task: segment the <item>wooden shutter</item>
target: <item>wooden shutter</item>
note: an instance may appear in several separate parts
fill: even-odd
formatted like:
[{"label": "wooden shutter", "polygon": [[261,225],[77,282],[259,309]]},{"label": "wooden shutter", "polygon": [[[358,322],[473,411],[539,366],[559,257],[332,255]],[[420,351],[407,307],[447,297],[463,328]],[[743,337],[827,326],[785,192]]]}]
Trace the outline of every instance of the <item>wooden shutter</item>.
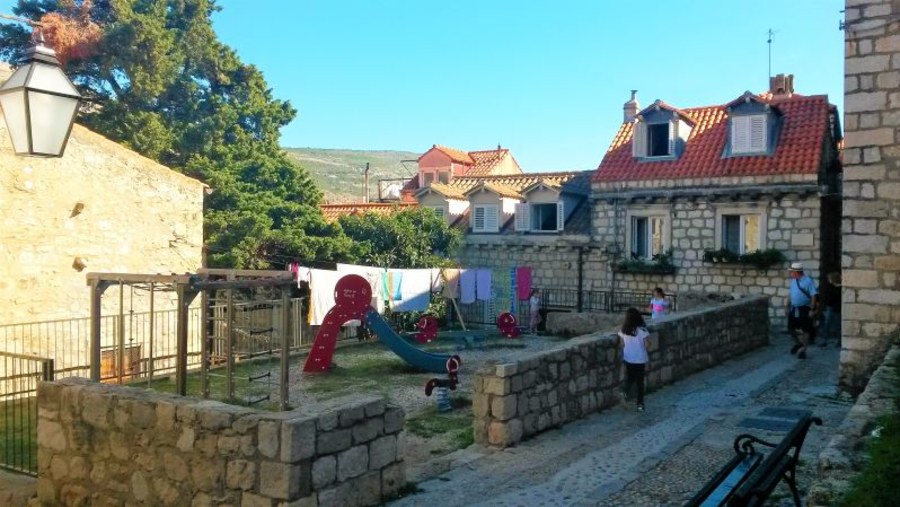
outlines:
[{"label": "wooden shutter", "polygon": [[557,204],[557,231],[563,231],[565,222],[564,207],[564,201],[560,201],[555,204]]},{"label": "wooden shutter", "polygon": [[481,206],[475,206],[473,212],[472,218],[473,222],[473,231],[477,232],[481,232],[485,230],[485,207]]},{"label": "wooden shutter", "polygon": [[646,137],[646,124],[641,121],[636,121],[633,125],[633,138],[632,143],[633,153],[633,157],[640,158],[647,156]]},{"label": "wooden shutter", "polygon": [[766,115],[754,115],[749,118],[749,150],[753,152],[759,152],[766,151],[767,147],[767,134]]},{"label": "wooden shutter", "polygon": [[731,151],[733,154],[742,153],[750,152],[750,143],[749,139],[750,135],[750,116],[735,116],[731,118]]},{"label": "wooden shutter", "polygon": [[678,129],[678,121],[677,117],[670,120],[669,125],[669,144],[668,155],[675,155],[676,146]]},{"label": "wooden shutter", "polygon": [[527,203],[517,203],[515,206],[515,231],[526,232],[530,230],[530,222],[531,224],[530,211],[531,205]]},{"label": "wooden shutter", "polygon": [[498,217],[498,206],[484,206],[484,231],[489,232],[499,232]]}]

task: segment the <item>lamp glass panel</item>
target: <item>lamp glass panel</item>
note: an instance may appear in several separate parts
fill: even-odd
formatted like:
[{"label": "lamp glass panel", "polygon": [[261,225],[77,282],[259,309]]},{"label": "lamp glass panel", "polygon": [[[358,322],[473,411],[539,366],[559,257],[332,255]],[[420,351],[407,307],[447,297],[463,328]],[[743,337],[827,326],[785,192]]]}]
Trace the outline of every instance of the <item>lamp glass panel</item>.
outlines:
[{"label": "lamp glass panel", "polygon": [[24,86],[28,75],[29,66],[25,65],[18,68],[0,88],[0,90],[5,90]]},{"label": "lamp glass panel", "polygon": [[19,91],[7,92],[0,95],[0,105],[13,146],[15,153],[29,153],[28,134],[28,128],[25,110],[25,93],[23,89]]},{"label": "lamp glass panel", "polygon": [[34,62],[31,64],[34,68],[27,85],[30,88],[65,95],[78,96],[77,91],[63,72],[59,67]]},{"label": "lamp glass panel", "polygon": [[29,108],[31,120],[33,151],[37,154],[58,155],[62,153],[64,143],[72,121],[76,112],[78,101],[77,99],[46,94],[34,91],[29,91]]}]

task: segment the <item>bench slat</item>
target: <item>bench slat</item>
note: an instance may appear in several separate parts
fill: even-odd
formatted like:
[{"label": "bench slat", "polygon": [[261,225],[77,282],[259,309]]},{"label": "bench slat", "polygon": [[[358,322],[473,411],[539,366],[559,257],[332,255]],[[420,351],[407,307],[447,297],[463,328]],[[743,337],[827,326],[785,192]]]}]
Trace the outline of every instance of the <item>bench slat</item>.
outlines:
[{"label": "bench slat", "polygon": [[700,507],[718,507],[726,505],[728,500],[732,494],[750,475],[762,460],[762,454],[752,454],[746,456],[719,484],[700,505]]}]

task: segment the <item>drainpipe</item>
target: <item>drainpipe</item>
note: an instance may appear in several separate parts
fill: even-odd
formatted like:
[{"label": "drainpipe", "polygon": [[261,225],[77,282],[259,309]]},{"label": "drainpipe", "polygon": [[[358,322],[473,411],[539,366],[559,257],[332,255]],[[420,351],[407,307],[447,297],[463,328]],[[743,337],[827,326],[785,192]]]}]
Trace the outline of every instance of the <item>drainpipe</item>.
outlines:
[{"label": "drainpipe", "polygon": [[578,284],[577,293],[577,311],[582,313],[583,309],[583,286],[584,256],[583,256],[585,249],[579,245],[578,249],[577,274],[578,272],[577,279]]}]

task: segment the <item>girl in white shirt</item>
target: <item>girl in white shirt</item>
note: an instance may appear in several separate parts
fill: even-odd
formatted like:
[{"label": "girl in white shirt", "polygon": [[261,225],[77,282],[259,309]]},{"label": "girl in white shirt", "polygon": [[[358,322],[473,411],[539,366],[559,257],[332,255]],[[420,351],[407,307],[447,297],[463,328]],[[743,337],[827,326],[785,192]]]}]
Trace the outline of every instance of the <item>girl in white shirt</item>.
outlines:
[{"label": "girl in white shirt", "polygon": [[643,401],[645,388],[645,369],[649,359],[647,349],[647,339],[649,335],[643,318],[638,310],[632,307],[628,309],[619,335],[623,352],[623,359],[626,370],[626,378],[624,392],[626,396],[630,391],[633,384],[637,383],[637,411],[644,411]]},{"label": "girl in white shirt", "polygon": [[539,290],[536,288],[530,292],[529,299],[530,312],[529,325],[529,333],[534,334],[536,333],[539,319],[540,299]]}]

